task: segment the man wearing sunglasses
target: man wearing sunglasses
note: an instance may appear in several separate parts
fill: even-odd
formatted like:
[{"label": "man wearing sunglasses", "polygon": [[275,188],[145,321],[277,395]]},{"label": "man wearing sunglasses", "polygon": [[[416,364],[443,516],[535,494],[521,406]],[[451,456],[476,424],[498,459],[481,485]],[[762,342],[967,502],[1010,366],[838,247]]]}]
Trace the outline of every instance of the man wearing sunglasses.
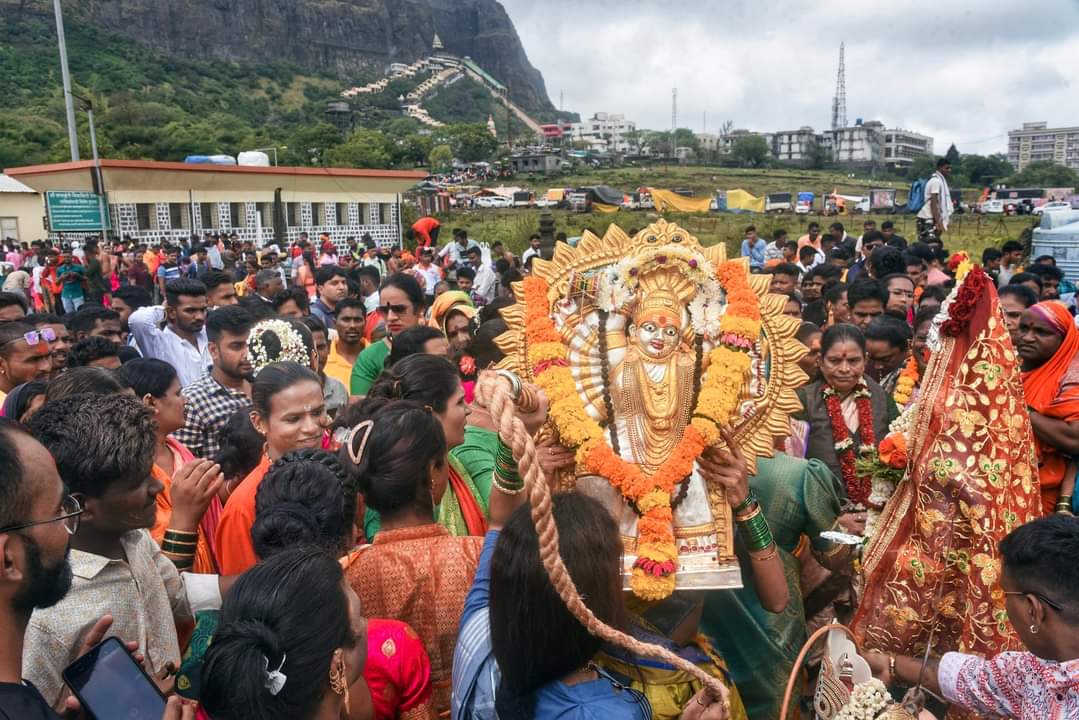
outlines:
[{"label": "man wearing sunglasses", "polygon": [[50,354],[49,343],[57,338],[50,329],[36,330],[32,325],[22,322],[0,323],[0,403],[14,387],[29,381],[46,378],[52,370],[52,359]]}]

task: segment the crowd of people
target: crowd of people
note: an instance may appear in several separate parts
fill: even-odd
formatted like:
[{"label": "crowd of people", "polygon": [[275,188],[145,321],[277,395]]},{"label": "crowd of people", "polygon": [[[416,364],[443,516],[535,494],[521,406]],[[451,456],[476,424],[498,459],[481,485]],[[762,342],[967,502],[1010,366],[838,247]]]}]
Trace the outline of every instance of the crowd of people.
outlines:
[{"label": "crowd of people", "polygon": [[[784,686],[813,622],[851,613],[856,553],[821,536],[828,529],[861,535],[867,515],[848,491],[848,445],[880,442],[894,418],[921,392],[930,327],[953,285],[958,261],[943,248],[947,218],[937,217],[914,243],[867,219],[858,238],[838,223],[794,239],[777,229],[769,242],[747,227],[743,253],[799,321],[806,381],[788,438],[750,474],[738,453],[706,454],[699,462],[727,488],[732,512],[767,517],[771,547],[738,550],[745,588],[684,595],[654,608],[622,595],[620,528],[600,503],[575,491],[556,494],[551,509],[566,570],[597,619],[677,653],[721,681],[730,694],[722,699],[691,676],[598,640],[569,613],[545,574],[523,480],[496,421],[474,392],[478,380],[504,381],[515,394],[527,382],[495,371],[513,285],[544,252],[536,235],[522,257],[475,241],[461,228],[440,248],[437,223],[413,227],[406,250],[302,236],[284,250],[211,236],[173,247],[99,242],[8,248],[9,272],[0,297],[0,643],[0,718],[49,718],[81,711],[62,671],[106,635],[122,638],[168,699],[167,718],[636,718],[778,719]],[[1074,291],[1049,257],[1025,262],[1023,245],[1010,241],[980,258],[997,283],[1006,327],[1018,356],[1037,449],[1043,518],[1014,529],[1000,547],[1008,617],[1029,651],[987,658],[950,653],[930,663],[925,685],[943,699],[976,712],[1013,717],[1079,717],[1079,575],[1072,565],[1079,541],[1072,500],[1079,443],[1079,332]],[[921,679],[920,659],[870,653],[873,670],[896,688]],[[548,474],[575,466],[575,454],[540,433],[537,460]],[[534,388],[538,402],[516,412],[531,434],[543,426],[549,401]]]}]

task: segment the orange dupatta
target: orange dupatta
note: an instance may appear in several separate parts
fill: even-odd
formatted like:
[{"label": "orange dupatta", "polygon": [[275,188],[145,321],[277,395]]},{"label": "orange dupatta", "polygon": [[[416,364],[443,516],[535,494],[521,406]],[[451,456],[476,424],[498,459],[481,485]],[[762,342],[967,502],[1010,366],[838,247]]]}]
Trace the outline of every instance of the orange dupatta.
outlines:
[{"label": "orange dupatta", "polygon": [[[1049,360],[1035,370],[1021,373],[1027,406],[1045,416],[1070,422],[1079,420],[1079,383],[1068,382],[1069,371],[1079,352],[1079,332],[1070,313],[1062,303],[1051,301],[1035,304],[1031,310],[1061,333],[1063,338],[1059,349]],[[1044,514],[1052,513],[1067,466],[1068,458],[1035,436],[1039,463],[1039,476]]]},{"label": "orange dupatta", "polygon": [[[218,570],[214,551],[211,546],[212,531],[207,528],[207,524],[215,525],[222,508],[220,499],[215,495],[197,529],[198,539],[192,572],[196,573],[217,574]],[[171,489],[172,477],[162,468],[155,463],[151,471],[154,478],[161,482],[165,488],[156,496],[156,520],[151,532],[153,539],[160,544],[171,521],[172,510]],[[168,437],[165,441],[173,455],[174,465],[177,469],[182,465],[196,458],[184,445]]]}]

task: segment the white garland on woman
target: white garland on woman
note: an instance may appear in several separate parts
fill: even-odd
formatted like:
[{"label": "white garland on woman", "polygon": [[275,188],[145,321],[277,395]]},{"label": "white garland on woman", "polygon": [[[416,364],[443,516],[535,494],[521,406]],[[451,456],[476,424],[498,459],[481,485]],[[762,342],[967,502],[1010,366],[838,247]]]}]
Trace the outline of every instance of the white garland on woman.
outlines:
[{"label": "white garland on woman", "polygon": [[880,680],[875,678],[855,686],[847,703],[832,720],[872,720],[891,703],[891,699],[886,687]]},{"label": "white garland on woman", "polygon": [[[257,376],[262,369],[273,362],[290,361],[309,367],[311,360],[311,356],[303,337],[298,331],[287,322],[279,319],[271,319],[260,322],[254,326],[250,332],[247,340],[249,359],[253,367],[253,374]],[[281,349],[275,358],[270,358],[262,336],[271,331],[280,342]]]}]

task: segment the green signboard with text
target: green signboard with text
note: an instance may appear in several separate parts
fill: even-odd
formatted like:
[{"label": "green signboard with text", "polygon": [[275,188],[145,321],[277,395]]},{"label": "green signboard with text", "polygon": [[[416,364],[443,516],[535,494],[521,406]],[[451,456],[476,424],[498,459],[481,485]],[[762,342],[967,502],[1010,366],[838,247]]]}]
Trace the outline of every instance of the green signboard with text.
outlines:
[{"label": "green signboard with text", "polygon": [[110,229],[110,222],[107,197],[100,201],[96,193],[81,191],[49,191],[45,192],[48,224],[51,232],[98,232]]}]

